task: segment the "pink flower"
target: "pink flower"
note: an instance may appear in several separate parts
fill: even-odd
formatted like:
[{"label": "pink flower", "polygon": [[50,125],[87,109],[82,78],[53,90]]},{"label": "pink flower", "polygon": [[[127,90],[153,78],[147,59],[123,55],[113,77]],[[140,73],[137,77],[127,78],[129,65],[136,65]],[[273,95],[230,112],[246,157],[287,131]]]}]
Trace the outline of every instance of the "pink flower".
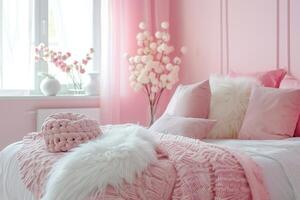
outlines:
[{"label": "pink flower", "polygon": [[80,71],[81,74],[85,73],[85,69],[81,68]]},{"label": "pink flower", "polygon": [[82,63],[85,65],[87,65],[88,61],[84,59],[83,58]]}]

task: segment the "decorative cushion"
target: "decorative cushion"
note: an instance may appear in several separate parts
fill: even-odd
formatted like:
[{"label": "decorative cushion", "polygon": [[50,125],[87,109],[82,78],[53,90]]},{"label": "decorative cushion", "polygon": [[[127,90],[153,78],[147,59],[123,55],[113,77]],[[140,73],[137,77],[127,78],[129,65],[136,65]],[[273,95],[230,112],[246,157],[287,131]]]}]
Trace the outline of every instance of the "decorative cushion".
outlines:
[{"label": "decorative cushion", "polygon": [[211,93],[212,91],[210,110],[209,119],[217,120],[217,122],[207,137],[212,139],[223,138],[221,139],[238,138],[238,133],[242,124],[245,113],[248,105],[249,97],[251,93],[251,89],[253,85],[259,85],[255,79],[242,77],[238,78],[234,78],[218,76],[210,76]]},{"label": "decorative cushion", "polygon": [[[293,88],[294,89],[300,89],[300,81],[294,77],[289,75],[288,75],[286,76],[285,76],[280,85],[280,88],[285,89]],[[300,114],[299,112],[299,116],[296,128],[294,133],[294,137],[300,137]]]},{"label": "decorative cushion", "polygon": [[287,72],[283,69],[275,69],[277,70],[272,70],[268,71],[251,73],[239,73],[234,71],[230,71],[229,76],[232,77],[252,77],[257,79],[262,85],[266,87],[270,87],[279,88],[280,84],[282,80],[285,76]]},{"label": "decorative cushion", "polygon": [[204,119],[200,118],[189,118],[183,117],[173,116],[166,114],[165,114],[159,118],[150,128],[150,130],[151,130],[167,134],[179,135],[193,138],[197,139],[201,139],[205,138],[216,122],[215,120]]},{"label": "decorative cushion", "polygon": [[205,81],[193,84],[187,85],[179,85],[170,101],[170,102],[166,109],[165,114],[170,114],[168,115],[176,116],[196,118],[207,118],[209,113],[210,101],[211,94],[210,89],[209,80],[205,80]]},{"label": "decorative cushion", "polygon": [[298,120],[300,108],[300,89],[279,89],[260,87],[255,87],[252,92],[250,100],[243,124],[239,134],[239,139],[281,139],[290,137],[294,135],[294,131]]}]

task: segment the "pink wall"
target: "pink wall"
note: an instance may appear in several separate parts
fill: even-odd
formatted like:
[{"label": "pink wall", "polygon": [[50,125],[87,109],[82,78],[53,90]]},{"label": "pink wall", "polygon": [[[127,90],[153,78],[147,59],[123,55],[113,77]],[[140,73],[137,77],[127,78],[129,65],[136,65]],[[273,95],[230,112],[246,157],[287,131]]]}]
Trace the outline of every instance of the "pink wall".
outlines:
[{"label": "pink wall", "polygon": [[99,107],[99,99],[96,97],[90,97],[84,98],[80,97],[76,97],[72,99],[69,98],[59,97],[57,99],[53,99],[50,97],[34,97],[30,98],[24,97],[25,98],[20,97],[20,99],[14,98],[9,98],[5,97],[0,100],[0,150],[10,143],[20,140],[27,133],[35,131],[36,125],[36,109],[41,108],[55,108],[94,107]]},{"label": "pink wall", "polygon": [[172,0],[170,7],[172,30],[174,40],[178,46],[184,44],[188,47],[189,51],[184,59],[181,80],[186,83],[208,78],[209,74],[214,73],[226,73],[231,69],[239,71],[254,71],[272,69],[283,67],[287,69],[295,76],[300,77],[300,1],[296,0],[231,0]]}]

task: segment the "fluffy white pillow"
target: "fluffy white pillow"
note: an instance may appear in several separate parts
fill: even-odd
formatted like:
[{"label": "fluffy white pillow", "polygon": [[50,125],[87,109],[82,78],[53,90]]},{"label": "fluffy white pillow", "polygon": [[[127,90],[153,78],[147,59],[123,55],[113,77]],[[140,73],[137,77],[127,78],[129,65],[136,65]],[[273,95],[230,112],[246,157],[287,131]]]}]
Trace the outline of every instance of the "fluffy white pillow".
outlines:
[{"label": "fluffy white pillow", "polygon": [[211,99],[209,119],[217,120],[217,122],[213,128],[209,133],[208,138],[214,139],[223,138],[223,139],[238,138],[238,133],[241,127],[247,108],[251,91],[252,85],[260,85],[255,79],[251,78],[240,77],[236,78],[231,78],[226,76],[222,76],[212,75],[210,78],[211,93],[212,93]]}]

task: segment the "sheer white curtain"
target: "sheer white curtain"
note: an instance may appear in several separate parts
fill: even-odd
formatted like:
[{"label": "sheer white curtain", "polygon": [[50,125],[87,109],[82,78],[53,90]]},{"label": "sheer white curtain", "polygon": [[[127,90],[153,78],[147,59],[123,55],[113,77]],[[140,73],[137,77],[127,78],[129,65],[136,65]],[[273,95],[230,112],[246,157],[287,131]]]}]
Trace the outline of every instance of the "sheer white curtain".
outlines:
[{"label": "sheer white curtain", "polygon": [[148,116],[148,106],[146,96],[142,93],[136,93],[130,88],[128,78],[129,75],[128,64],[123,55],[126,52],[133,55],[136,51],[136,35],[138,31],[138,23],[144,20],[152,31],[156,25],[156,21],[168,20],[168,13],[169,0],[102,0],[101,10],[102,16],[101,29],[102,39],[101,41],[102,45],[101,56],[102,60],[101,67],[101,81],[100,102],[102,123],[114,123],[112,124],[130,122],[143,124],[147,124]]},{"label": "sheer white curtain", "polygon": [[1,36],[0,43],[1,52],[0,59],[0,88],[20,90],[23,89],[32,89],[34,84],[33,72],[34,70],[34,61],[32,58],[32,50],[34,27],[33,25],[34,21],[33,13],[34,15],[34,0],[1,0],[0,13],[0,33],[1,31],[0,38]]},{"label": "sheer white curtain", "polygon": [[[71,52],[75,59],[80,59],[84,57],[88,53],[89,49],[93,47],[93,0],[49,0],[48,19],[48,39],[49,47],[58,50],[63,51],[67,51]],[[67,83],[67,78],[63,73],[59,73],[60,70],[52,66],[48,66],[51,73],[57,74],[57,78],[63,83]],[[89,71],[91,71],[92,64],[89,64]]]}]

